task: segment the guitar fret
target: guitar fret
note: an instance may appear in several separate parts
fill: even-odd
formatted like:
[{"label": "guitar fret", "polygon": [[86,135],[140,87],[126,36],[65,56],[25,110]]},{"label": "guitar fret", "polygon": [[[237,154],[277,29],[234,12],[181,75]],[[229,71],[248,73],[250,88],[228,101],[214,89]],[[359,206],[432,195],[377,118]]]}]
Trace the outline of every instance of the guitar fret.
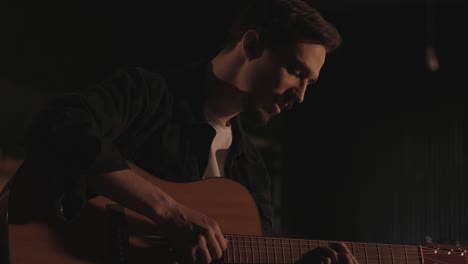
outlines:
[{"label": "guitar fret", "polygon": [[278,251],[278,261],[283,261],[280,263],[284,263],[284,256],[281,244],[281,240],[277,239],[275,239],[275,250]]},{"label": "guitar fret", "polygon": [[404,246],[404,250],[405,256],[406,264],[408,264],[408,257],[406,245]]},{"label": "guitar fret", "polygon": [[394,262],[394,257],[393,248],[391,244],[390,245],[390,257],[391,255],[392,264],[396,264]]},{"label": "guitar fret", "polygon": [[252,262],[252,263],[256,263],[255,258],[255,254],[253,244],[252,237],[249,238],[250,248],[251,252],[250,255]]},{"label": "guitar fret", "polygon": [[366,259],[365,248],[365,244],[361,243],[356,243],[354,249],[354,255],[357,260],[361,263],[365,263]]},{"label": "guitar fret", "polygon": [[242,263],[242,258],[241,249],[241,245],[240,238],[236,238],[237,240],[237,249],[239,250],[237,250],[239,261],[238,259],[239,263]]},{"label": "guitar fret", "polygon": [[390,264],[390,261],[394,261],[391,258],[391,254],[388,245],[383,244],[381,245],[376,245],[377,249],[377,251],[376,258],[377,256],[378,263],[388,263]]},{"label": "guitar fret", "polygon": [[381,263],[381,259],[380,252],[378,245],[376,245],[377,253],[378,263]]},{"label": "guitar fret", "polygon": [[240,257],[239,260],[236,260],[236,256],[237,258],[239,254],[239,244],[237,240],[238,239],[232,239],[232,241],[234,248],[235,251],[233,251],[233,262],[236,263],[238,261],[240,261]]},{"label": "guitar fret", "polygon": [[239,253],[239,262],[242,263],[246,262],[245,257],[245,252],[244,254],[243,249],[245,244],[242,237],[238,237],[239,249],[238,247]]},{"label": "guitar fret", "polygon": [[[290,240],[291,248],[292,263],[296,262],[299,258],[300,254],[300,245],[298,240]],[[298,252],[299,250],[299,254]]]},{"label": "guitar fret", "polygon": [[279,240],[282,254],[282,257],[283,263],[286,263],[286,260],[285,253],[282,240]]},{"label": "guitar fret", "polygon": [[318,241],[318,246],[321,247],[324,242],[325,241]]},{"label": "guitar fret", "polygon": [[243,236],[242,238],[243,238],[244,251],[245,262],[247,263],[249,262],[248,257],[249,257],[248,250],[246,237]]},{"label": "guitar fret", "polygon": [[253,262],[251,258],[252,257],[252,253],[250,249],[250,242],[249,237],[243,236],[243,237],[245,244],[244,243],[245,252],[244,254],[246,258],[246,262],[249,263]]},{"label": "guitar fret", "polygon": [[379,249],[377,244],[370,244],[366,243],[365,245],[366,249],[366,255],[367,259],[366,259],[368,263],[376,262],[377,260],[377,263],[381,263],[379,261]]},{"label": "guitar fret", "polygon": [[251,260],[252,254],[250,250],[250,242],[249,237],[245,237],[244,235],[245,249],[246,262],[250,263],[251,261],[252,263],[252,258]]},{"label": "guitar fret", "polygon": [[250,250],[249,248],[250,254],[250,256],[252,263],[256,263],[255,258],[255,252],[254,250],[252,237],[251,236],[249,240],[250,246]]},{"label": "guitar fret", "polygon": [[294,263],[298,260],[298,255],[299,247],[297,243],[298,241],[295,239],[289,239],[290,248],[291,262]]},{"label": "guitar fret", "polygon": [[369,263],[368,257],[367,246],[367,245],[363,243],[365,256],[365,263]]},{"label": "guitar fret", "polygon": [[246,256],[247,262],[253,262],[252,257],[251,246],[251,242],[250,237],[245,237],[244,235],[245,242],[246,242],[245,246]]},{"label": "guitar fret", "polygon": [[242,247],[243,245],[241,240],[240,237],[236,239],[238,239],[238,252],[239,262],[241,263],[243,262],[242,258],[243,260],[244,254],[242,252]]},{"label": "guitar fret", "polygon": [[[237,253],[236,251],[238,259],[237,261],[240,262],[241,262],[241,257],[240,248],[240,244],[238,239],[236,239],[236,245]],[[236,263],[236,260],[234,260],[235,261]]]},{"label": "guitar fret", "polygon": [[233,262],[235,261],[233,257],[234,249],[233,240],[229,237],[231,236],[226,236],[227,240],[228,238],[227,251],[228,249],[227,260],[226,260],[229,264],[229,262]]},{"label": "guitar fret", "polygon": [[262,250],[260,250],[260,247],[259,238],[257,235],[256,240],[256,247],[257,255],[258,263],[263,263],[262,258]]},{"label": "guitar fret", "polygon": [[306,240],[304,244],[305,248],[302,258],[304,258],[305,255],[311,250],[309,241]]},{"label": "guitar fret", "polygon": [[299,261],[302,261],[304,253],[302,246],[302,241],[299,241],[299,248],[300,252]]},{"label": "guitar fret", "polygon": [[[256,250],[257,260],[258,262],[256,263],[263,263],[262,259],[264,250],[260,250],[263,249],[263,244],[262,244],[259,242],[259,238],[260,237],[256,236]],[[261,248],[260,245],[262,245],[262,246]]]},{"label": "guitar fret", "polygon": [[295,260],[295,262],[301,261],[302,259],[303,253],[304,255],[303,245],[303,241],[304,240],[300,239],[296,241],[298,242],[298,247],[297,251],[298,249],[297,253],[298,251],[298,256]]},{"label": "guitar fret", "polygon": [[230,243],[228,243],[226,252],[223,254],[223,258],[224,262],[230,263],[231,261],[232,263],[230,256],[231,252],[230,245],[231,247]]},{"label": "guitar fret", "polygon": [[271,243],[273,246],[273,252],[275,255],[274,254],[275,263],[277,263],[277,259],[278,259],[276,255],[276,252],[275,241],[274,238],[271,242],[273,243]]}]

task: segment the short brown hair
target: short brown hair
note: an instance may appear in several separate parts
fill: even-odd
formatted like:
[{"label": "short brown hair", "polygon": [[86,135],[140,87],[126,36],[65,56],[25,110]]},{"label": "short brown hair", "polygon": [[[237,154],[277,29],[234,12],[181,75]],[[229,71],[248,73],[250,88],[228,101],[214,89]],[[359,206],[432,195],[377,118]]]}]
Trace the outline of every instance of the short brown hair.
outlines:
[{"label": "short brown hair", "polygon": [[267,46],[272,47],[276,47],[280,45],[289,43],[296,40],[315,43],[323,45],[329,53],[339,47],[342,41],[341,36],[336,28],[332,24],[325,20],[319,12],[304,0],[244,0],[245,2],[235,19],[231,29],[227,37],[226,46],[227,49],[232,49],[242,37],[246,31],[253,29],[259,32],[260,36]]}]

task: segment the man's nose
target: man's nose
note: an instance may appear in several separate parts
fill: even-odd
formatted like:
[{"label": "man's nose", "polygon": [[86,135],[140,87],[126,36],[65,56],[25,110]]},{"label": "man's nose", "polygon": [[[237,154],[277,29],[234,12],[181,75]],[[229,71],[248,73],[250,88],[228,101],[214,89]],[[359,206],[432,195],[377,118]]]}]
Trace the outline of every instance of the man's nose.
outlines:
[{"label": "man's nose", "polygon": [[298,84],[295,90],[295,101],[298,103],[302,103],[304,100],[305,93],[307,88],[307,82],[301,81],[300,84]]}]

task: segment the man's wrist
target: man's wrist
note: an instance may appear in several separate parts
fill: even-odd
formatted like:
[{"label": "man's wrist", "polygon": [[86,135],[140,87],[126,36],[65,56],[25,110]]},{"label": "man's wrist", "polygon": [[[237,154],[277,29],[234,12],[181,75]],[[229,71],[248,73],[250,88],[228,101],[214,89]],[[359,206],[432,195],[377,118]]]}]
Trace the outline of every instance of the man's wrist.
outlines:
[{"label": "man's wrist", "polygon": [[180,210],[180,205],[176,201],[169,197],[163,197],[165,198],[158,199],[157,204],[156,202],[152,208],[152,212],[151,219],[156,223],[165,223],[176,216]]}]

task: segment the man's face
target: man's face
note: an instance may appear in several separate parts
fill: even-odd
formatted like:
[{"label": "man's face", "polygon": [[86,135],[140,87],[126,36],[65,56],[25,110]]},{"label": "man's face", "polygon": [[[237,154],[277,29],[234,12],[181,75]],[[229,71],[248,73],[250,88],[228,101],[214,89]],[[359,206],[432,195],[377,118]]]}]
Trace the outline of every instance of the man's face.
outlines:
[{"label": "man's face", "polygon": [[294,103],[301,103],[304,99],[304,95],[308,86],[316,82],[326,57],[326,51],[325,47],[321,45],[301,42],[290,46],[279,49],[264,49],[261,56],[250,61],[246,71],[244,91],[247,94],[244,106],[244,111],[251,118],[262,124],[266,124],[274,116],[287,109],[291,109]]}]

